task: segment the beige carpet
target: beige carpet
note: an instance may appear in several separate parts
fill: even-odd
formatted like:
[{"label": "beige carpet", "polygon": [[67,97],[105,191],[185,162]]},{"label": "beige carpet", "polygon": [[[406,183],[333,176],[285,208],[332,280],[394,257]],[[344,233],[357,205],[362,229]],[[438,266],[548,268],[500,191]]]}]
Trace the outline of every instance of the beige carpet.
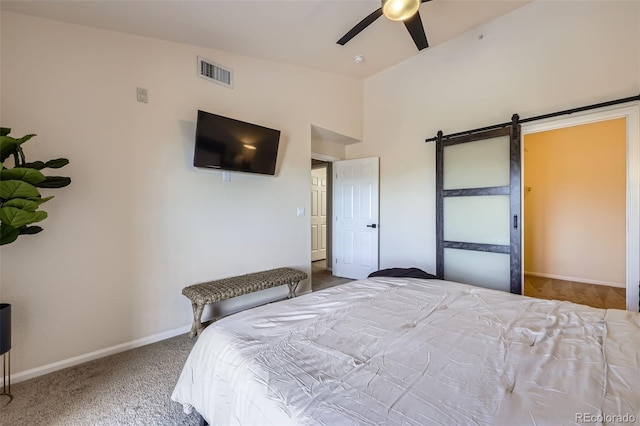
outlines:
[{"label": "beige carpet", "polygon": [[11,388],[14,400],[0,411],[0,425],[48,425],[199,425],[199,418],[195,415],[183,415],[182,406],[170,400],[171,393],[184,363],[195,341],[185,334],[170,339],[73,367],[13,385]]}]

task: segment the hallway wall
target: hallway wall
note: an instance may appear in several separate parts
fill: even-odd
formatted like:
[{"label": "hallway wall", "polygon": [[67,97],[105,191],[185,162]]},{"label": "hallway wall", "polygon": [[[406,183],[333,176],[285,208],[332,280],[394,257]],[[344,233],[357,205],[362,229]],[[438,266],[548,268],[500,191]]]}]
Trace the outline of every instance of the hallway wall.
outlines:
[{"label": "hallway wall", "polygon": [[605,121],[526,135],[524,139],[524,269],[526,274],[566,280],[626,288],[626,119],[620,119]]}]

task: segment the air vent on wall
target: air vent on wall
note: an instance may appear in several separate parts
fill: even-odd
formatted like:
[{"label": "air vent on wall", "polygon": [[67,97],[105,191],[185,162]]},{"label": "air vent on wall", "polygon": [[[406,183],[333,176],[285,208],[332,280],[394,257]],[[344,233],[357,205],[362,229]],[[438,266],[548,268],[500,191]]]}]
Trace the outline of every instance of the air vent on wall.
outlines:
[{"label": "air vent on wall", "polygon": [[233,88],[233,71],[223,67],[207,59],[198,56],[198,75],[202,78],[212,81],[230,88]]}]

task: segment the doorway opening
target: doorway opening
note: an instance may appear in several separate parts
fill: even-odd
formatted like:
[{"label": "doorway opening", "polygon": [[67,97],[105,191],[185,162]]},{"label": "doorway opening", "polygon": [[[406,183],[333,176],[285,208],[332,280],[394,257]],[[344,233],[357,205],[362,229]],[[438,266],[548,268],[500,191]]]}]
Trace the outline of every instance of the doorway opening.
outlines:
[{"label": "doorway opening", "polygon": [[310,212],[311,224],[311,260],[312,282],[312,291],[318,291],[351,281],[350,279],[333,276],[332,271],[332,184],[332,163],[329,161],[311,158],[311,208]]},{"label": "doorway opening", "polygon": [[525,296],[570,301],[600,308],[626,309],[625,259],[626,241],[626,119],[619,118],[526,135],[524,142],[524,207],[526,218],[524,225],[525,244],[524,251]]},{"label": "doorway opening", "polygon": [[522,136],[523,187],[522,191],[523,219],[523,294],[535,297],[570,301],[600,308],[628,309],[638,312],[639,243],[640,237],[638,229],[640,189],[638,185],[639,153],[640,144],[638,106],[592,112],[574,117],[552,120],[523,127]]}]

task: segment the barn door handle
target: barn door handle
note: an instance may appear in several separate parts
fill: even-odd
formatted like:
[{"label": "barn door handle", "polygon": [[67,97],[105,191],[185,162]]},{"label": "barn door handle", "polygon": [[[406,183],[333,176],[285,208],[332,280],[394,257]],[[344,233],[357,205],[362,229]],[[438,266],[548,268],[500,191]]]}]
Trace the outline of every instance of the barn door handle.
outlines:
[{"label": "barn door handle", "polygon": [[375,229],[376,227],[377,229],[377,224],[370,224],[365,226],[367,226],[367,227]]},{"label": "barn door handle", "polygon": [[513,220],[513,225],[514,229],[518,229],[518,215],[514,215]]}]

